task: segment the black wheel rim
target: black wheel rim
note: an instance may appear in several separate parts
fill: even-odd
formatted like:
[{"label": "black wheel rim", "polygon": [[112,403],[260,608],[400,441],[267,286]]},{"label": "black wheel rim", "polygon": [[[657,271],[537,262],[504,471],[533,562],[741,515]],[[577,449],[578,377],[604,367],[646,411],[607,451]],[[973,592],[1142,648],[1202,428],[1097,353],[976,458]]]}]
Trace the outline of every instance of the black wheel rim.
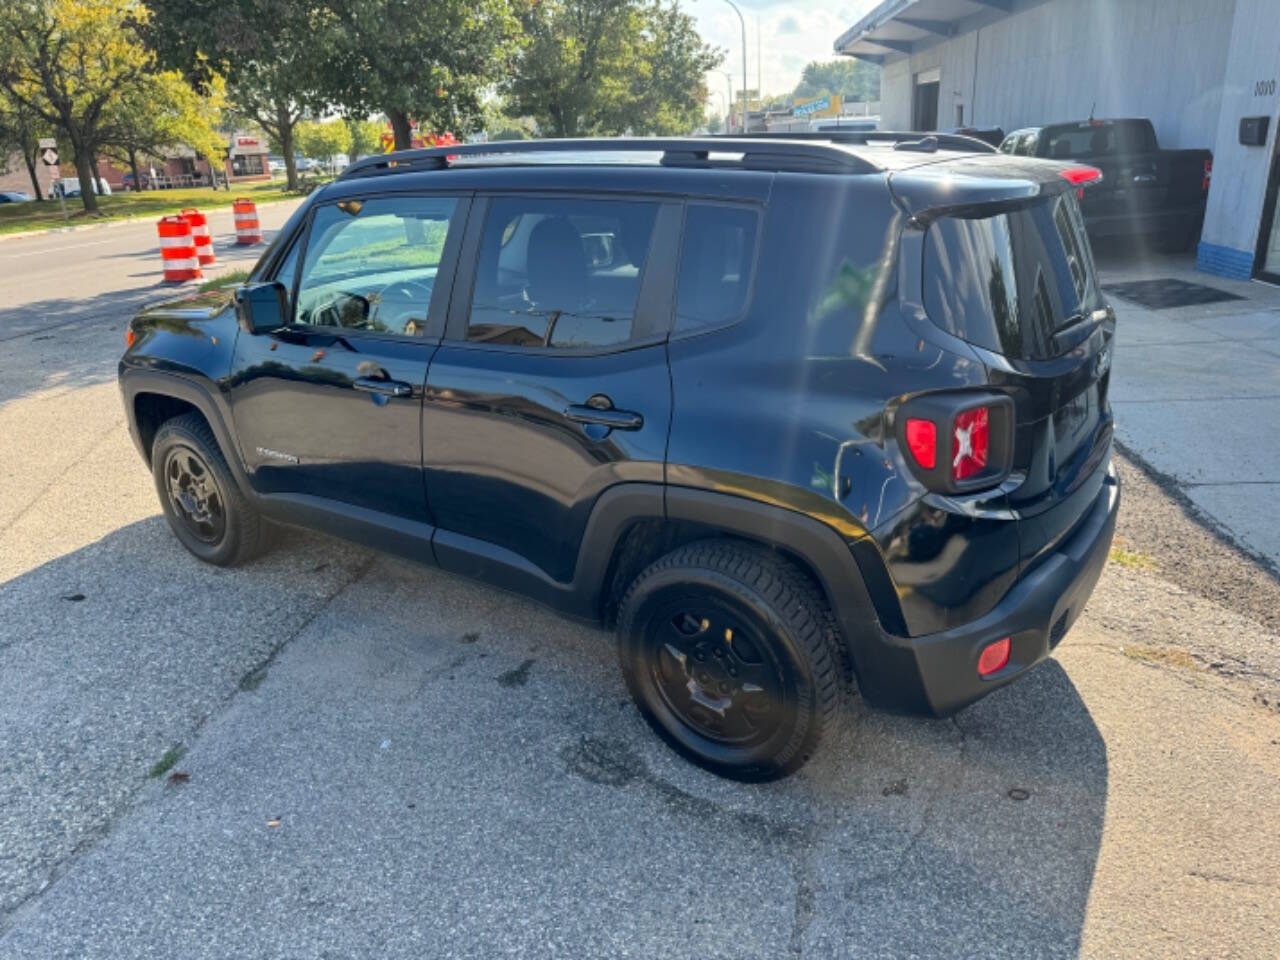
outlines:
[{"label": "black wheel rim", "polygon": [[177,519],[192,536],[205,544],[216,544],[222,539],[226,525],[225,507],[222,495],[210,468],[200,455],[188,447],[180,446],[170,450],[166,457],[164,475],[170,504]]},{"label": "black wheel rim", "polygon": [[656,689],[672,715],[698,735],[725,745],[745,748],[770,739],[784,721],[787,696],[782,670],[770,645],[746,620],[717,603],[688,603],[669,604],[651,621],[649,670]]}]

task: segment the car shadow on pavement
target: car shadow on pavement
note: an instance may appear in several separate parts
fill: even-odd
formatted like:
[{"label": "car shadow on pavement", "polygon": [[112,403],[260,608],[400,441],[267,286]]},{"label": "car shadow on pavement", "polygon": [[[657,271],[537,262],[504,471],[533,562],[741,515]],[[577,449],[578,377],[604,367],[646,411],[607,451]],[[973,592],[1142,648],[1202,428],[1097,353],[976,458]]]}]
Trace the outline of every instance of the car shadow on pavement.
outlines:
[{"label": "car shadow on pavement", "polygon": [[[949,720],[874,713],[854,699],[820,754],[794,777],[772,784],[741,784],[713,777],[674,755],[651,733],[627,698],[608,632],[565,621],[535,604],[436,570],[369,554],[317,535],[292,533],[265,559],[236,571],[206,567],[181,552],[158,517],[139,522],[0,585],[0,751],[7,760],[0,848],[0,932],[15,896],[31,895],[72,848],[94,846],[0,942],[16,956],[50,956],[68,944],[134,956],[166,925],[158,910],[185,917],[189,956],[334,952],[344,956],[384,956],[372,945],[394,942],[440,956],[544,955],[548,942],[565,945],[564,955],[693,957],[1076,956],[1102,835],[1108,785],[1106,746],[1067,673],[1053,660]],[[185,747],[182,784],[148,786],[131,816],[150,766],[177,743]]]}]

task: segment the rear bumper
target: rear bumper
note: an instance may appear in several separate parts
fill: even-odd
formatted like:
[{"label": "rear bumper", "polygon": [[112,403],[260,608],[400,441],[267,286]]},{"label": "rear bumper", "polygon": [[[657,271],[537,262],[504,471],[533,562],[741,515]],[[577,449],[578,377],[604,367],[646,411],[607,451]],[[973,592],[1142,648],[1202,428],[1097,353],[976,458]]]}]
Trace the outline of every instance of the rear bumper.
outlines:
[{"label": "rear bumper", "polygon": [[[867,700],[875,706],[944,715],[960,709],[1012,681],[1048,656],[1080,615],[1100,576],[1113,538],[1121,493],[1114,469],[1110,468],[1098,497],[1077,530],[1031,571],[1022,577],[990,612],[971,623],[941,632],[910,638],[881,634],[873,677],[860,677]],[[1009,663],[994,675],[984,678],[977,674],[978,657],[985,646],[1004,637],[1012,638]]]}]

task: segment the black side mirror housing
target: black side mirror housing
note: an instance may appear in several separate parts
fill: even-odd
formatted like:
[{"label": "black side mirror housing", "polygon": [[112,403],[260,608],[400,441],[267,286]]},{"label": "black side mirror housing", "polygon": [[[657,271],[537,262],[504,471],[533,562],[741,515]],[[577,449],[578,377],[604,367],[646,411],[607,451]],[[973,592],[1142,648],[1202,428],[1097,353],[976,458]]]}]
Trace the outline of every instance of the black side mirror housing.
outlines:
[{"label": "black side mirror housing", "polygon": [[290,316],[289,297],[285,287],[280,282],[262,282],[242,286],[235,289],[234,300],[238,323],[249,334],[262,334],[278,330],[288,325]]}]

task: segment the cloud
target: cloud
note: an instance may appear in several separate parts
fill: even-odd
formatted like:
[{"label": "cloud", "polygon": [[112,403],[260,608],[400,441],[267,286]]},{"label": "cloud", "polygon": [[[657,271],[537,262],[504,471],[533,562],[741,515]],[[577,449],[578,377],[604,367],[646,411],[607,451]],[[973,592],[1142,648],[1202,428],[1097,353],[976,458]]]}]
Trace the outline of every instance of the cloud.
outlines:
[{"label": "cloud", "polygon": [[[809,62],[835,60],[833,41],[876,4],[879,0],[854,0],[831,6],[787,0],[735,0],[742,10],[747,34],[748,86],[754,89],[761,84],[767,94],[789,93],[798,82],[804,66]],[[742,28],[736,15],[724,0],[684,0],[681,7],[694,18],[705,41],[723,50],[726,56],[718,71],[707,74],[707,83],[717,109],[722,109],[727,84],[723,73],[730,72],[734,91],[742,87]]]}]

